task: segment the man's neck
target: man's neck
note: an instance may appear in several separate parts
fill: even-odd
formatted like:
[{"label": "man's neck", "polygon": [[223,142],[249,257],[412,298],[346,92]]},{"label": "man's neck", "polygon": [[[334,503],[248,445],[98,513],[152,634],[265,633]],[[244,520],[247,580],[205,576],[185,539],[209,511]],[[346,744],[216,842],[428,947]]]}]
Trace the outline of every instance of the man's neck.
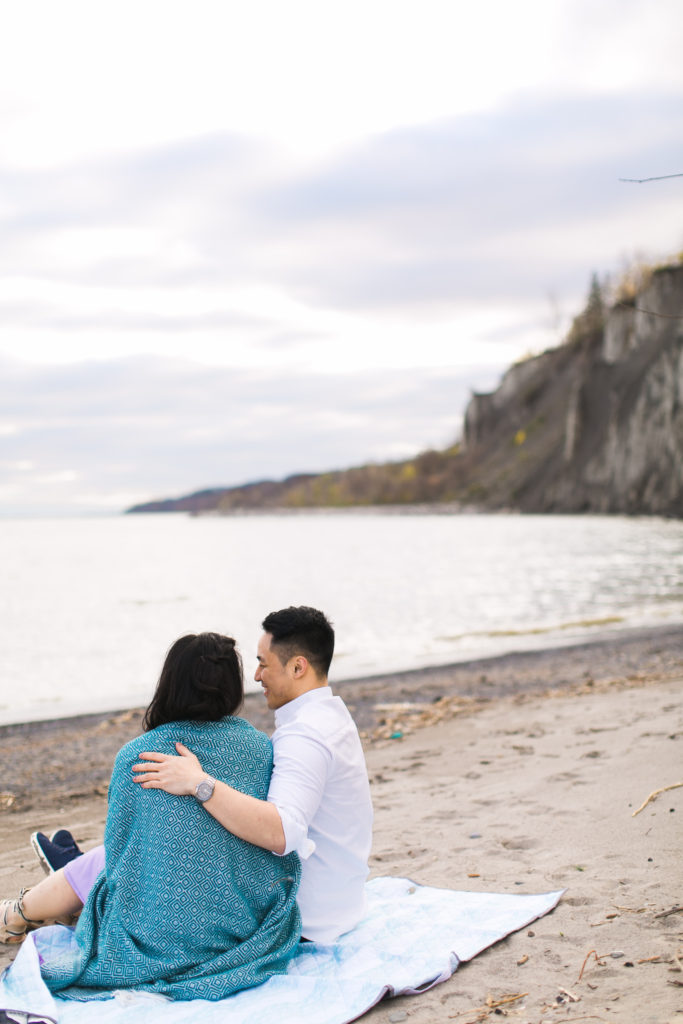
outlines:
[{"label": "man's neck", "polygon": [[314,680],[302,680],[302,685],[297,687],[297,691],[292,698],[292,701],[305,694],[313,691],[322,689],[328,686],[328,681],[326,677],[322,679],[316,676]]},{"label": "man's neck", "polygon": [[307,698],[312,698],[316,701],[325,698],[331,692],[326,682],[312,687],[308,687],[275,710],[275,719],[276,725],[280,722],[289,720],[290,715],[295,714],[300,702],[308,703]]}]

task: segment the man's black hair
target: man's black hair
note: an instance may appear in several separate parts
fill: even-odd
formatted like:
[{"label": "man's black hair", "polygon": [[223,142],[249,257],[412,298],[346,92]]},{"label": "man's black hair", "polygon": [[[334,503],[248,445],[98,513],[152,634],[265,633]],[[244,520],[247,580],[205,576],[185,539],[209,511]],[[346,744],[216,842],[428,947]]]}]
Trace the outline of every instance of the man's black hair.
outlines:
[{"label": "man's black hair", "polygon": [[334,650],[335,635],[332,625],[322,611],[306,606],[290,607],[271,613],[263,620],[262,629],[273,637],[271,644],[282,664],[286,664],[291,658],[299,654],[306,658],[320,677],[327,677]]}]

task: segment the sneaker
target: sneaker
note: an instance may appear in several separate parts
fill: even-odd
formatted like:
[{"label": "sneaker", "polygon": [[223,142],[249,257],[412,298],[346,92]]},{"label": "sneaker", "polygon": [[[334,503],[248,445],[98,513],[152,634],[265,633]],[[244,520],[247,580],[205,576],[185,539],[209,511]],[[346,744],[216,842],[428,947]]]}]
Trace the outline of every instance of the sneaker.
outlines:
[{"label": "sneaker", "polygon": [[63,829],[54,832],[49,839],[43,832],[34,832],[30,838],[31,844],[44,870],[48,874],[55,872],[83,853],[78,846],[71,833]]}]

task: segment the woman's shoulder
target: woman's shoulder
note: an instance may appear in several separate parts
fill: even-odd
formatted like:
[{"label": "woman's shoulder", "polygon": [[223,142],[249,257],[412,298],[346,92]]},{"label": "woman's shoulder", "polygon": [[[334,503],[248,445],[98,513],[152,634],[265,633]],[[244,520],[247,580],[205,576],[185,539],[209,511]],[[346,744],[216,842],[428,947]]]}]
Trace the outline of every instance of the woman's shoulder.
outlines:
[{"label": "woman's shoulder", "polygon": [[207,744],[223,745],[226,741],[242,743],[256,747],[268,748],[272,746],[270,738],[247,721],[237,716],[227,716],[216,721],[210,722],[183,720],[163,724],[135,738],[121,748],[121,752],[135,753],[150,750],[175,753],[175,743],[180,742],[188,745],[193,741],[200,741]]},{"label": "woman's shoulder", "polygon": [[175,753],[174,743],[168,730],[168,726],[164,725],[144,733],[134,738],[121,747],[116,757],[116,761],[135,759],[144,751],[157,751],[163,753]]},{"label": "woman's shoulder", "polygon": [[257,729],[245,719],[238,716],[228,716],[218,721],[210,723],[182,723],[183,726],[189,726],[200,730],[207,739],[210,737],[220,744],[228,741],[256,748],[271,749],[272,745],[270,738],[264,733]]},{"label": "woman's shoulder", "polygon": [[174,737],[196,754],[205,771],[227,781],[231,779],[233,784],[241,788],[239,781],[245,772],[259,778],[261,772],[270,773],[273,759],[272,743],[268,737],[243,719],[231,716],[215,722],[207,723],[185,722],[179,723]]},{"label": "woman's shoulder", "polygon": [[155,751],[161,753],[176,754],[175,744],[179,742],[190,748],[198,745],[205,750],[213,748],[220,751],[228,745],[232,748],[238,747],[244,751],[271,757],[272,743],[268,736],[257,729],[244,719],[236,716],[228,716],[214,722],[203,722],[184,720],[163,724],[131,740],[121,748],[117,756],[119,762],[135,759],[143,752]]}]

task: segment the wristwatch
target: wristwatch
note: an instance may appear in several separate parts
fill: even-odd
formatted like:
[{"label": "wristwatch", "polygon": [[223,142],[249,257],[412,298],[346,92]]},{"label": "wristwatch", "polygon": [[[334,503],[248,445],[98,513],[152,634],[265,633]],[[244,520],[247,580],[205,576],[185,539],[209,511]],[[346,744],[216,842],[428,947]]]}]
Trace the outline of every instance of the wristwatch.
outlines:
[{"label": "wristwatch", "polygon": [[210,799],[214,792],[216,780],[213,777],[207,776],[199,783],[198,783],[195,789],[194,795],[198,802],[204,803]]}]

